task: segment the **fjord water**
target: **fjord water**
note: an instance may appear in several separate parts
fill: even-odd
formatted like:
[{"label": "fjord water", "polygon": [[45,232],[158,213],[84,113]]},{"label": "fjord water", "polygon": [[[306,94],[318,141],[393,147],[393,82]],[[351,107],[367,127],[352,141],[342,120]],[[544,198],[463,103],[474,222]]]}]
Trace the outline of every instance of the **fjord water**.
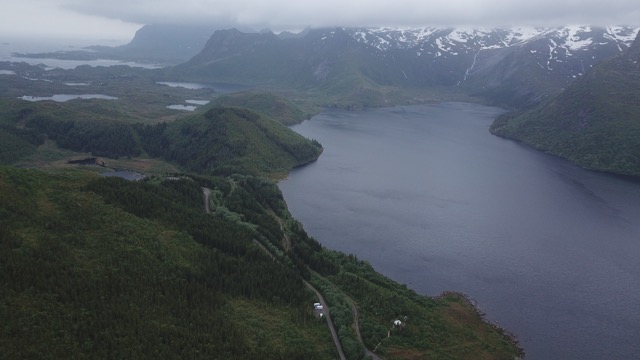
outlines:
[{"label": "fjord water", "polygon": [[487,317],[516,334],[525,350],[527,359],[640,359],[640,183],[579,168],[565,161],[490,134],[487,129],[502,109],[462,103],[375,109],[358,112],[332,111],[316,116],[292,129],[323,144],[324,152],[318,161],[293,171],[280,187],[293,215],[303,223],[307,231],[326,247],[354,254],[371,263],[377,270],[423,294],[436,295],[445,290],[461,291],[474,298]]}]

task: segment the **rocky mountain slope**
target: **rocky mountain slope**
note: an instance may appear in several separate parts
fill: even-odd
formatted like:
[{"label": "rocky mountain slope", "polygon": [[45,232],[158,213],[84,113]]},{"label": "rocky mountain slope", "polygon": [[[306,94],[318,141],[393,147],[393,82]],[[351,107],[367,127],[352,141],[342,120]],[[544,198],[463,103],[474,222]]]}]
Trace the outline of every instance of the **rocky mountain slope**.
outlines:
[{"label": "rocky mountain slope", "polygon": [[401,29],[382,28],[378,29],[355,28],[309,29],[297,36],[289,34],[279,36],[270,32],[254,33],[243,33],[237,30],[216,31],[199,54],[186,63],[174,68],[173,75],[184,78],[304,89],[317,88],[364,100],[365,105],[384,101],[384,87],[420,88],[431,87],[448,87],[484,97],[497,104],[516,107],[534,104],[548,96],[557,94],[599,62],[616,55],[628,48],[640,28],[623,26],[611,27],[574,26],[554,28],[462,29],[445,28]]},{"label": "rocky mountain slope", "polygon": [[493,133],[525,142],[545,151],[567,158],[584,167],[605,171],[640,176],[640,38],[637,38],[631,47],[623,54],[595,66],[559,96],[532,110],[520,113],[506,115],[496,120],[491,129]]},{"label": "rocky mountain slope", "polygon": [[166,66],[178,64],[188,60],[202,50],[208,39],[214,31],[214,27],[208,26],[161,25],[145,25],[137,31],[134,37],[129,43],[116,47],[99,45],[91,46],[79,50],[38,53],[25,53],[15,54],[20,57],[29,58],[55,59],[88,61],[92,60],[107,59],[148,63],[153,63]]},{"label": "rocky mountain slope", "polygon": [[158,61],[164,63],[175,64],[186,61],[202,50],[207,40],[214,31],[213,27],[207,26],[160,25],[161,24],[146,25],[139,29],[132,40],[127,44],[117,47],[112,47],[96,46],[89,48],[105,56],[134,60],[147,60]]}]

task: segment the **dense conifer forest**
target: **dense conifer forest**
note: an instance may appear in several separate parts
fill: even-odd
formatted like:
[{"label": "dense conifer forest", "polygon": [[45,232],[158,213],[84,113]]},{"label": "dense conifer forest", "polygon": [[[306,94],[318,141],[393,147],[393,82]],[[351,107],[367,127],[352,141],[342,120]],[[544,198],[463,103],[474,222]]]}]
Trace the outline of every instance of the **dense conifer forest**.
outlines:
[{"label": "dense conifer forest", "polygon": [[[28,82],[17,76],[0,85],[0,218],[0,357],[9,359],[100,358],[165,359],[334,359],[339,356],[326,319],[313,310],[317,289],[328,302],[341,347],[348,359],[363,359],[368,348],[385,359],[427,358],[442,359],[512,359],[523,354],[513,337],[485,320],[464,296],[452,294],[436,298],[425,297],[376,273],[372,267],[354,256],[331,251],[306,234],[301,224],[292,218],[274,179],[319,157],[323,148],[316,140],[303,138],[283,125],[307,116],[292,102],[269,94],[249,92],[225,97],[191,114],[173,115],[157,99],[172,99],[178,95],[121,66],[111,70],[80,67],[72,72],[40,72],[37,67],[21,65],[35,76],[85,77],[87,81],[102,81],[95,87],[115,91],[122,101],[106,103],[100,100],[27,102],[13,97],[21,86],[37,93],[56,86],[54,82]],[[130,181],[98,175],[123,165],[148,174],[142,181]],[[394,319],[406,320],[402,328],[393,327]]]},{"label": "dense conifer forest", "polygon": [[[451,296],[438,299],[426,298],[379,275],[368,264],[350,256],[326,250],[304,232],[300,224],[291,217],[276,185],[270,180],[249,175],[222,177],[185,176],[153,177],[137,182],[102,177],[79,170],[40,171],[1,167],[0,172],[0,286],[1,346],[7,358],[161,358],[278,359],[291,358],[328,359],[336,356],[324,321],[313,315],[314,294],[304,285],[304,279],[318,286],[330,302],[343,347],[351,360],[362,358],[363,348],[353,333],[353,307],[360,307],[360,325],[366,347],[375,348],[389,358],[405,358],[405,351],[459,358],[509,358],[519,351],[502,330],[489,326],[461,296]],[[411,319],[406,329],[391,329],[391,321],[403,315]],[[205,211],[202,187],[210,189],[210,214]],[[463,352],[450,347],[456,343],[464,344]]]}]

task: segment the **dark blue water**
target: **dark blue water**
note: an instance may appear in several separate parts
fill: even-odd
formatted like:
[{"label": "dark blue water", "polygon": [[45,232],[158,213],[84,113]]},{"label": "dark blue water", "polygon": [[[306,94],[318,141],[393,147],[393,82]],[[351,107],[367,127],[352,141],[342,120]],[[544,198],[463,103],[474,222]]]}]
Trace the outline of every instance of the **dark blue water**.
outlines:
[{"label": "dark blue water", "polygon": [[353,254],[372,263],[378,271],[426,295],[435,295],[445,290],[462,291],[478,301],[480,307],[490,318],[516,334],[530,359],[640,359],[640,185],[609,175],[584,170],[562,160],[490,134],[487,129],[501,109],[469,104],[449,103],[438,105],[376,109],[359,112],[328,112],[294,127],[297,132],[320,141],[326,150],[317,162],[293,171],[280,185],[292,214],[302,222],[309,233],[327,247]]}]

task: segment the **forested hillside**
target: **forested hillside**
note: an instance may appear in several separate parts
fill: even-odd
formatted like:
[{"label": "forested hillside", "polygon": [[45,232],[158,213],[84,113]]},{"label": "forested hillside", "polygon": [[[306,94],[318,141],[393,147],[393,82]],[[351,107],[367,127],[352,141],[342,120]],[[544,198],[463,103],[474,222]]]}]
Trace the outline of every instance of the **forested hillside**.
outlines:
[{"label": "forested hillside", "polygon": [[311,114],[305,111],[290,100],[285,97],[266,92],[250,91],[229,94],[225,94],[215,99],[212,103],[216,106],[231,107],[238,107],[250,110],[281,122],[286,125],[291,125],[299,123],[309,118]]},{"label": "forested hillside", "polygon": [[315,160],[323,150],[320,144],[305,138],[287,128],[280,122],[248,110],[216,107],[169,123],[145,124],[127,119],[121,120],[117,114],[96,116],[102,107],[97,104],[90,116],[80,108],[57,103],[40,103],[26,104],[22,102],[5,100],[6,107],[0,112],[0,137],[4,140],[1,145],[0,164],[12,164],[30,154],[48,139],[54,141],[60,148],[110,158],[148,156],[160,158],[178,165],[184,169],[200,173],[217,174],[250,173],[258,174],[285,173],[292,168]]},{"label": "forested hillside", "polygon": [[214,108],[203,113],[168,124],[138,127],[143,147],[151,156],[159,156],[176,163],[191,171],[213,174],[254,173],[286,172],[292,168],[317,159],[322,149],[319,143],[308,140],[273,120],[264,118],[256,113],[237,108]]},{"label": "forested hillside", "polygon": [[578,80],[558,97],[532,110],[504,115],[493,123],[491,130],[494,134],[518,140],[550,153],[569,159],[586,168],[631,175],[640,175],[640,38],[637,38],[632,46],[625,54],[605,62],[595,67],[582,78]]},{"label": "forested hillside", "polygon": [[[281,177],[294,167],[316,160],[323,150],[317,141],[304,138],[284,126],[304,119],[321,104],[355,107],[386,103],[393,91],[370,80],[377,68],[362,65],[358,52],[340,53],[344,46],[358,43],[345,31],[325,41],[323,32],[315,32],[316,42],[307,45],[315,71],[300,78],[293,64],[308,70],[308,62],[279,63],[278,49],[265,47],[283,79],[304,88],[302,92],[283,89],[288,99],[259,90],[223,95],[210,89],[178,90],[155,82],[168,72],[82,66],[72,70],[47,70],[38,66],[9,64],[0,87],[0,281],[0,357],[27,359],[67,358],[336,359],[338,353],[323,317],[319,318],[311,305],[319,300],[311,286],[327,299],[341,348],[349,359],[363,359],[369,349],[385,359],[437,358],[444,359],[513,359],[522,355],[515,339],[502,329],[487,322],[464,296],[451,293],[435,298],[423,296],[375,272],[371,266],[356,257],[325,249],[290,215],[277,185],[270,179]],[[102,177],[95,173],[137,162],[143,169],[150,161],[161,166],[141,182]],[[41,96],[89,91],[108,95],[115,100],[26,101],[16,98],[26,94]],[[166,106],[191,99],[212,102],[191,113],[178,113]],[[274,76],[258,66],[243,75]],[[238,51],[237,44],[222,42],[221,53]],[[325,50],[341,56],[323,57]],[[392,325],[401,318],[403,326]]]},{"label": "forested hillside", "polygon": [[[382,343],[377,352],[390,360],[409,356],[467,359],[511,359],[521,352],[501,330],[487,324],[465,300],[455,294],[437,299],[426,298],[375,273],[369,265],[353,257],[325,250],[306,234],[289,214],[277,187],[272,181],[251,176],[151,178],[140,182],[130,182],[117,178],[104,178],[81,170],[47,172],[0,167],[0,306],[0,345],[6,358],[36,359],[63,358],[111,358],[328,359],[337,357],[324,321],[314,316],[311,304],[317,300],[302,282],[306,279],[321,289],[329,301],[345,352],[350,360],[362,358],[363,349],[353,331],[354,303],[360,307],[360,326],[367,347]],[[386,336],[393,320],[401,316],[411,319],[406,328],[393,330],[392,338]],[[209,213],[205,212],[202,187],[210,188]]]},{"label": "forested hillside", "polygon": [[[120,179],[96,177],[79,171],[48,173],[0,167],[0,282],[3,290],[0,294],[0,346],[4,357],[16,359],[81,358],[222,358],[228,359],[269,358],[277,359],[292,358],[331,359],[334,353],[324,324],[315,319],[308,307],[315,299],[305,288],[295,267],[279,266],[253,243],[254,239],[274,241],[255,219],[253,225],[204,213],[201,185],[208,185],[220,192],[221,207],[253,209],[262,213],[271,204],[258,202],[268,196],[252,189],[262,182],[257,179],[161,180],[133,183]],[[263,329],[261,333],[244,331],[247,326]]]}]

